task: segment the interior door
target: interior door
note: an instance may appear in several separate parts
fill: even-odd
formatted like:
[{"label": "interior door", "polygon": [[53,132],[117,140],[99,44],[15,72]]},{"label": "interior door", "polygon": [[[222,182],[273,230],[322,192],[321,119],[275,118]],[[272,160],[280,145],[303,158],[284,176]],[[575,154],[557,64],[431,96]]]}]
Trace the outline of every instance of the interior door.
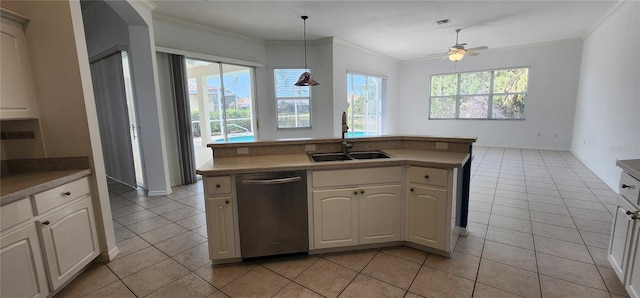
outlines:
[{"label": "interior door", "polygon": [[91,63],[91,70],[100,132],[107,176],[135,188],[137,185],[134,158],[132,147],[132,128],[138,127],[132,124],[129,118],[121,52],[117,52],[109,56]]}]

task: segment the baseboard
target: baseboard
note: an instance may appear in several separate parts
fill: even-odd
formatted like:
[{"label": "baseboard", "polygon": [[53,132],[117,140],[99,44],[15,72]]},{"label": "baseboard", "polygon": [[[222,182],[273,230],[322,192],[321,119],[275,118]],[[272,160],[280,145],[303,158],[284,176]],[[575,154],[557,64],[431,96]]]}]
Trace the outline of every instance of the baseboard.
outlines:
[{"label": "baseboard", "polygon": [[468,229],[466,227],[462,227],[456,226],[454,230],[454,233],[460,235],[458,236],[463,236],[465,237],[469,235]]},{"label": "baseboard", "polygon": [[115,246],[107,253],[101,253],[97,258],[98,261],[100,262],[107,263],[114,260],[117,255],[119,254],[119,250],[117,246]]}]

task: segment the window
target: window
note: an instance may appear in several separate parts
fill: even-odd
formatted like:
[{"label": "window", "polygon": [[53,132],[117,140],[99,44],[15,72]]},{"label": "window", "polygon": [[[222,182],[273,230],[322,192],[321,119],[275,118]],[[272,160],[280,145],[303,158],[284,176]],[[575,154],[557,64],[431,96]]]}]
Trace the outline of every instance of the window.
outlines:
[{"label": "window", "polygon": [[276,100],[278,122],[277,129],[304,128],[311,128],[310,103],[310,87],[306,86],[294,86],[302,72],[309,71],[305,69],[274,69],[275,96]]},{"label": "window", "polygon": [[386,90],[386,79],[378,77],[350,72],[347,75],[347,124],[349,128],[347,136],[352,137],[372,135],[380,135],[382,131],[382,105]]},{"label": "window", "polygon": [[188,90],[191,112],[192,128],[195,148],[202,147],[211,142],[232,142],[253,141],[255,137],[253,101],[252,95],[253,91],[253,68],[244,66],[190,59],[186,59],[186,70],[188,78]]},{"label": "window", "polygon": [[429,119],[524,119],[525,100],[527,93],[529,68],[512,68],[498,70],[438,75],[431,76],[430,105]]}]

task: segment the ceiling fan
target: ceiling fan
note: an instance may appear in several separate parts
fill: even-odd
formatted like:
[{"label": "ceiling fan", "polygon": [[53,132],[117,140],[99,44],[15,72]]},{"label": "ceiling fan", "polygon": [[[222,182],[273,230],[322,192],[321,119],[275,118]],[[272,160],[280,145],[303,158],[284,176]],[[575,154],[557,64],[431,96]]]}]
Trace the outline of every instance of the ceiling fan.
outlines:
[{"label": "ceiling fan", "polygon": [[479,54],[475,51],[485,50],[489,48],[487,46],[483,46],[465,49],[466,43],[459,43],[459,32],[463,29],[456,29],[456,44],[450,47],[448,53],[444,54],[438,54],[437,56],[447,55],[443,58],[447,58],[452,61],[456,62],[461,60],[467,55],[471,56],[475,56]]}]

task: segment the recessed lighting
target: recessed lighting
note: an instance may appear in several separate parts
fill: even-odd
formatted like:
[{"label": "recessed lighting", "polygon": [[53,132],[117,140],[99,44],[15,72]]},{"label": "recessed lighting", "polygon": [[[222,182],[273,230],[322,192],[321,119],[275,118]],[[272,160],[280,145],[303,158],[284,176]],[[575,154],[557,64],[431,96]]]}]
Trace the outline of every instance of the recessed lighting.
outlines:
[{"label": "recessed lighting", "polygon": [[449,19],[444,19],[436,21],[436,24],[439,25],[447,24],[449,21]]}]

